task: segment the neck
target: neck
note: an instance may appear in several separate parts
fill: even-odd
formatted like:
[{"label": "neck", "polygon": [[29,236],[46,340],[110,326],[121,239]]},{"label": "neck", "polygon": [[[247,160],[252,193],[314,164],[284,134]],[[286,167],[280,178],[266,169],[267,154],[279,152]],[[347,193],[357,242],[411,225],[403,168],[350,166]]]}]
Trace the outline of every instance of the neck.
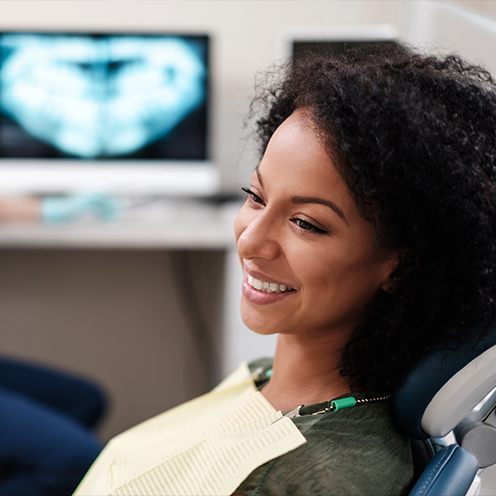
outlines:
[{"label": "neck", "polygon": [[271,380],[262,390],[262,395],[279,411],[289,410],[303,404],[307,405],[326,401],[351,391],[350,387],[345,378],[340,376],[341,350],[349,338],[349,334],[343,335],[327,333],[319,336],[279,335],[274,360]]}]

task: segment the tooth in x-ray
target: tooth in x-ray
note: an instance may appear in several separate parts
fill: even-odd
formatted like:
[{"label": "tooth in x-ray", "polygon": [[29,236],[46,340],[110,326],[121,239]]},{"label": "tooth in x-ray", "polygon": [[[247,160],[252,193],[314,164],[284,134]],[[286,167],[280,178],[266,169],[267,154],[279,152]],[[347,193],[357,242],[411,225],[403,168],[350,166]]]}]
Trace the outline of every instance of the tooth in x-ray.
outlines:
[{"label": "tooth in x-ray", "polygon": [[134,152],[171,131],[176,125],[205,101],[205,67],[195,46],[177,37],[162,38],[130,36],[103,37],[32,35],[4,35],[1,39],[1,47],[6,54],[2,63],[0,109],[29,133],[66,153],[84,158],[121,155]]}]

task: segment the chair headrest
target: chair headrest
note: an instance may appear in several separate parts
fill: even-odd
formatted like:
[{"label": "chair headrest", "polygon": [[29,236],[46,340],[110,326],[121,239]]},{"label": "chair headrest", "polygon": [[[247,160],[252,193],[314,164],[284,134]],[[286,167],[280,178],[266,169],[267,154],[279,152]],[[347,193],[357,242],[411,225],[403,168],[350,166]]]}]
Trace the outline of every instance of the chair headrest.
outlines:
[{"label": "chair headrest", "polygon": [[482,340],[479,339],[484,326],[480,325],[464,326],[460,331],[468,338],[463,346],[453,351],[454,347],[447,344],[435,348],[410,370],[402,384],[393,394],[393,409],[396,420],[402,430],[410,437],[417,439],[425,439],[429,437],[443,437],[456,427],[490,391],[496,387],[496,325],[493,324]]}]

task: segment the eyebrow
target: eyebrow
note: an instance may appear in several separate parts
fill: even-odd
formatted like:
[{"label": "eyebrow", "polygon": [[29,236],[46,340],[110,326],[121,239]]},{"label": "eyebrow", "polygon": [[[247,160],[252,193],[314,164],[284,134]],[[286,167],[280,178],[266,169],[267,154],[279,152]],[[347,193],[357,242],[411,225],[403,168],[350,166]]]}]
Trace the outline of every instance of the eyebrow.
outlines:
[{"label": "eyebrow", "polygon": [[[296,204],[305,204],[309,203],[320,204],[326,206],[330,208],[348,225],[349,225],[345,215],[342,209],[337,206],[334,202],[316,197],[295,196],[290,200]],[[263,188],[263,183],[261,175],[259,171],[258,165],[255,169],[258,180]]]},{"label": "eyebrow", "polygon": [[295,196],[290,200],[294,203],[299,204],[305,204],[309,203],[320,204],[331,208],[348,226],[348,222],[346,218],[342,209],[340,208],[332,201],[314,197]]}]

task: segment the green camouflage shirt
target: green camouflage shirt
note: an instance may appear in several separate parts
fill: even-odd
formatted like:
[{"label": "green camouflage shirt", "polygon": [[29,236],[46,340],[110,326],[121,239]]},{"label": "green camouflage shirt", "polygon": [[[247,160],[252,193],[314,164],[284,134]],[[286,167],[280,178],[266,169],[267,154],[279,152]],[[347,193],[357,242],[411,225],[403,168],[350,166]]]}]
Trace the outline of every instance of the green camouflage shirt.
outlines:
[{"label": "green camouflage shirt", "polygon": [[[390,399],[317,415],[305,415],[292,419],[307,440],[306,444],[259,467],[238,487],[234,493],[249,496],[279,496],[283,495],[302,496],[406,496],[413,485],[413,465],[408,438],[402,434],[396,426],[393,419]],[[363,398],[368,396],[358,393],[351,395],[343,395]],[[320,405],[315,405],[315,411],[321,409]]]}]

